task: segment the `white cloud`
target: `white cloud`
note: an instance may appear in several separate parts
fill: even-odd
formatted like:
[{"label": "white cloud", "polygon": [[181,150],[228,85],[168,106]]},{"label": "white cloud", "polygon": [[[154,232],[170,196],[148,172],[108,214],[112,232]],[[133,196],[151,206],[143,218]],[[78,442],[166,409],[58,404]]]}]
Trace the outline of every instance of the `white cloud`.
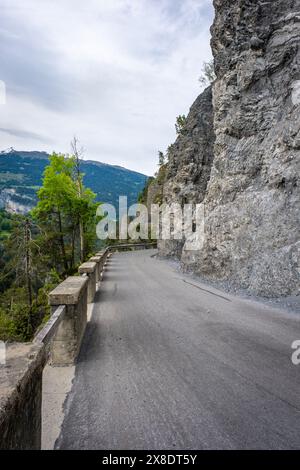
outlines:
[{"label": "white cloud", "polygon": [[[211,0],[85,0],[63,0],[55,2],[51,0],[0,0],[2,19],[0,30],[0,53],[2,58],[1,79],[7,84],[7,105],[0,108],[0,128],[18,130],[18,134],[0,132],[1,148],[13,146],[20,149],[69,151],[69,143],[74,133],[79,137],[86,150],[86,158],[117,164],[150,174],[155,170],[158,148],[163,150],[175,139],[174,122],[178,114],[186,113],[201,89],[198,80],[203,62],[211,57],[209,28],[213,16]],[[41,134],[41,139],[33,138]]]}]

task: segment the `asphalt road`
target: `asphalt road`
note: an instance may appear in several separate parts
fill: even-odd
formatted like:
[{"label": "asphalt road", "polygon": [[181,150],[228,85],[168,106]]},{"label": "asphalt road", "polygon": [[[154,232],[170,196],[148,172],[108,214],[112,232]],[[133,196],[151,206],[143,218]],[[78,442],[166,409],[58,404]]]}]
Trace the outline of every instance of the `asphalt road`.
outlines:
[{"label": "asphalt road", "polygon": [[293,365],[291,343],[300,338],[300,316],[271,308],[266,305],[228,295],[180,273],[169,263],[152,258],[153,251],[140,251],[133,253],[114,254],[110,261],[85,336],[72,389],[65,404],[65,417],[56,448],[65,449],[285,449],[300,448],[300,366]]}]

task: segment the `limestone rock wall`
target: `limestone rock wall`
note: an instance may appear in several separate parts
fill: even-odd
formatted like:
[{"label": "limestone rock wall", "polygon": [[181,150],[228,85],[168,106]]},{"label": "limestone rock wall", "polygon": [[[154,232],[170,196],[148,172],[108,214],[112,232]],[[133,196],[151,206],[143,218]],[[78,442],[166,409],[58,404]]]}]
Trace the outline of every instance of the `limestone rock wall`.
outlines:
[{"label": "limestone rock wall", "polygon": [[[213,159],[213,155],[214,141],[212,95],[212,90],[209,86],[196,100],[192,106],[188,115],[186,125],[169,151],[169,160],[167,169],[165,182],[163,186],[163,196],[162,201],[166,203],[178,203],[182,206],[187,203],[201,203],[205,197],[207,186],[210,176]],[[160,241],[158,244],[162,256],[181,258],[184,241],[171,240],[167,241]]]},{"label": "limestone rock wall", "polygon": [[[213,86],[213,125],[215,137],[213,156],[208,157],[213,163],[210,171],[199,171],[199,161],[194,162],[188,149],[195,145],[190,135],[179,150],[178,141],[164,188],[165,200],[185,198],[194,201],[205,201],[205,236],[203,248],[196,252],[187,252],[183,246],[181,257],[183,266],[209,279],[226,281],[260,295],[269,297],[295,294],[299,293],[300,208],[299,185],[300,161],[300,0],[274,0],[270,1],[244,0],[214,0],[216,15],[212,30],[212,47],[217,78]],[[208,143],[199,139],[198,154],[205,154]],[[182,182],[179,191],[175,190],[178,179]]]}]

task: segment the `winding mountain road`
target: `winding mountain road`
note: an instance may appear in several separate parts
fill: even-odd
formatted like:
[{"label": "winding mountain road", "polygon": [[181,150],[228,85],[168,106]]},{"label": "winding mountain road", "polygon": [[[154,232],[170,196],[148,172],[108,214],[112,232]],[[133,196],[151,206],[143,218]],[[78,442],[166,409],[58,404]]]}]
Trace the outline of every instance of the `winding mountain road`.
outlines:
[{"label": "winding mountain road", "polygon": [[65,418],[56,447],[62,449],[284,449],[300,448],[300,367],[292,364],[292,342],[300,338],[300,315],[285,312],[260,303],[235,297],[213,288],[177,271],[173,264],[153,258],[154,250],[117,254],[110,258],[100,290],[97,294],[91,320],[88,324],[76,370],[73,386],[65,404]]}]

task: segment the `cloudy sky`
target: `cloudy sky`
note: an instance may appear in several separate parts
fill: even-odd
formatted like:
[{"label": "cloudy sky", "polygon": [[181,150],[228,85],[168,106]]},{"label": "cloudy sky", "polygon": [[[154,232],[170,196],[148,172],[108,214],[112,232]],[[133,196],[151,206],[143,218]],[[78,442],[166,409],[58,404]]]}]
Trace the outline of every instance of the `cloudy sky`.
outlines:
[{"label": "cloudy sky", "polygon": [[13,147],[19,150],[39,150],[69,152],[71,136],[76,135],[85,149],[85,158],[123,166],[152,175],[156,168],[158,150],[165,150],[175,137],[174,123],[177,115],[186,114],[193,101],[202,90],[198,81],[203,62],[211,59],[209,28],[213,19],[212,0],[0,0],[0,80],[6,84],[6,104],[0,104],[0,150]]}]

